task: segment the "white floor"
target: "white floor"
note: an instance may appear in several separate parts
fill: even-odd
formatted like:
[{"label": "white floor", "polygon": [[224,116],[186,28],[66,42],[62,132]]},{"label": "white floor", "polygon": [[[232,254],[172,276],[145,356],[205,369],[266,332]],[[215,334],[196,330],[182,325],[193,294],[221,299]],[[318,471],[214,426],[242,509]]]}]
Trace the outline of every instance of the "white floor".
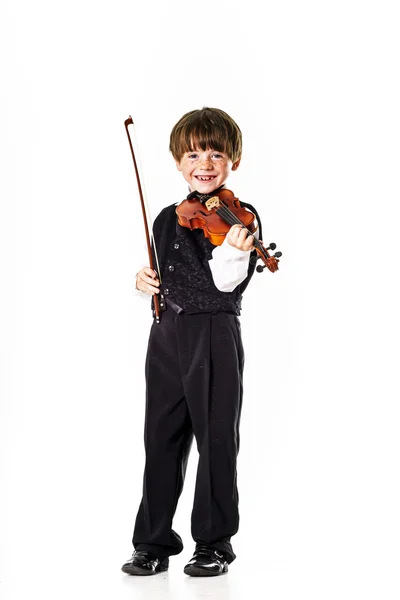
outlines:
[{"label": "white floor", "polygon": [[[56,598],[60,600],[68,598],[119,599],[151,600],[174,599],[197,600],[211,598],[222,600],[244,600],[248,597],[281,599],[296,598],[336,598],[338,593],[343,598],[354,598],[358,588],[351,590],[343,579],[337,584],[343,573],[333,573],[331,578],[321,579],[320,573],[314,571],[312,565],[302,572],[261,556],[252,560],[249,556],[238,559],[231,566],[228,574],[213,578],[189,578],[182,573],[187,556],[177,557],[171,561],[169,572],[149,577],[134,577],[125,575],[119,571],[119,563],[116,554],[93,551],[86,556],[74,554],[73,549],[66,548],[51,555],[41,554],[27,550],[21,553],[21,567],[15,569],[13,575],[2,582],[4,600],[24,600],[30,598],[45,600]],[[364,588],[360,581],[359,591]]]},{"label": "white floor", "polygon": [[330,599],[343,598],[351,600],[355,598],[398,598],[398,586],[395,582],[396,567],[387,573],[389,578],[381,577],[382,573],[357,570],[358,565],[339,566],[331,563],[321,570],[319,562],[305,565],[303,557],[299,557],[298,568],[262,558],[251,560],[249,556],[240,558],[232,565],[228,574],[213,578],[191,578],[184,575],[182,571],[186,557],[177,557],[172,561],[168,572],[149,577],[131,577],[120,572],[117,554],[91,551],[86,557],[74,555],[72,548],[66,548],[52,554],[38,554],[32,548],[20,553],[21,566],[12,575],[1,582],[0,592],[2,600],[26,600],[30,598],[45,600],[75,598],[79,599],[146,600],[196,600],[214,598],[221,600],[247,600],[251,598],[288,599]]}]

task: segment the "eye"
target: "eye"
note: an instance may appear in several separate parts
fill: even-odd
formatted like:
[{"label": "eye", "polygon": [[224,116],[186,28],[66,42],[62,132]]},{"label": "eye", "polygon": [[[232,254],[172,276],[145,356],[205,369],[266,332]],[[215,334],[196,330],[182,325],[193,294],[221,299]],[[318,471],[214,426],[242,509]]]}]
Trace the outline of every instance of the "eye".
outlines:
[{"label": "eye", "polygon": [[223,155],[219,153],[214,153],[213,156],[213,158],[220,159],[224,158],[223,157]]},{"label": "eye", "polygon": [[198,158],[198,155],[195,153],[190,153],[192,154],[188,154],[188,158],[190,159],[194,159]]}]

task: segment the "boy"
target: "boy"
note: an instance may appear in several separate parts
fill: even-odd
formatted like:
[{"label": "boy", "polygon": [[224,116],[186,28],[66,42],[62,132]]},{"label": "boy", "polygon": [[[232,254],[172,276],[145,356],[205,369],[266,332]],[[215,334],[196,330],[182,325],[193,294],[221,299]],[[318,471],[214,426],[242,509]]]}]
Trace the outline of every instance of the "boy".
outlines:
[{"label": "boy", "polygon": [[[137,514],[133,536],[134,554],[122,567],[122,571],[131,575],[149,575],[168,570],[169,556],[179,554],[183,548],[181,537],[172,529],[172,521],[183,485],[190,448],[194,435],[199,455],[194,502],[191,520],[191,531],[196,544],[194,555],[184,568],[186,574],[192,576],[216,576],[228,571],[228,566],[235,558],[230,539],[238,530],[238,495],[236,481],[236,460],[239,448],[239,426],[242,398],[243,353],[239,319],[242,294],[254,272],[256,258],[250,259],[254,239],[239,225],[232,226],[222,245],[215,248],[200,229],[192,230],[179,226],[175,212],[176,204],[172,204],[161,211],[154,223],[154,239],[159,258],[162,286],[153,270],[145,266],[136,276],[136,289],[150,295],[164,293],[167,309],[161,315],[161,323],[152,323],[145,367],[146,386],[145,448],[146,454],[142,500]],[[202,203],[223,187],[230,173],[239,167],[242,149],[242,134],[234,120],[223,110],[205,107],[185,114],[171,130],[170,150],[190,190],[189,198],[198,197]],[[254,208],[242,202],[242,206],[247,207],[258,216]]]}]

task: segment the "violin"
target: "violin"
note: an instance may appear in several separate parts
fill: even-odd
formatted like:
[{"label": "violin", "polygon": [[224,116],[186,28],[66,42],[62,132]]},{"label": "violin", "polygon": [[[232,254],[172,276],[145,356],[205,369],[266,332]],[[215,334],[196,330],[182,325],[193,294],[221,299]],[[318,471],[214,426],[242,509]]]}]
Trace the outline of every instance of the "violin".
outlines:
[{"label": "violin", "polygon": [[[247,236],[253,235],[258,228],[256,214],[241,206],[239,201],[230,190],[224,188],[213,195],[201,195],[197,198],[185,200],[175,208],[179,225],[191,229],[202,229],[205,237],[209,239],[213,245],[218,246],[222,244],[232,225],[239,224],[247,230]],[[283,252],[277,252],[271,256],[268,251],[276,249],[276,243],[270,243],[267,249],[255,236],[253,244],[258,256],[264,264],[257,266],[257,271],[261,273],[266,266],[272,273],[278,270],[278,264]]]}]

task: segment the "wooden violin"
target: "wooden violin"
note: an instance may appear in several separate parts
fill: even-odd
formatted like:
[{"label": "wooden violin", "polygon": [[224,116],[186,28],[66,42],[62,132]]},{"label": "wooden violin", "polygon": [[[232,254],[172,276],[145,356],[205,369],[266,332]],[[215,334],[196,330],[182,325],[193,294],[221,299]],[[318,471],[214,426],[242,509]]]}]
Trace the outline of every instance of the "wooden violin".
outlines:
[{"label": "wooden violin", "polygon": [[[224,188],[213,195],[200,195],[196,198],[184,200],[176,209],[179,225],[191,229],[201,228],[205,236],[215,246],[221,245],[230,229],[234,224],[239,224],[247,230],[247,235],[253,235],[258,228],[257,220],[254,213],[241,206],[239,201],[230,190]],[[255,236],[253,244],[258,256],[263,261],[264,266],[259,265],[256,270],[261,273],[266,266],[272,272],[277,271],[279,259],[282,253],[277,251],[274,255],[269,255],[269,250],[275,250],[276,244],[270,243],[267,249]]]}]

